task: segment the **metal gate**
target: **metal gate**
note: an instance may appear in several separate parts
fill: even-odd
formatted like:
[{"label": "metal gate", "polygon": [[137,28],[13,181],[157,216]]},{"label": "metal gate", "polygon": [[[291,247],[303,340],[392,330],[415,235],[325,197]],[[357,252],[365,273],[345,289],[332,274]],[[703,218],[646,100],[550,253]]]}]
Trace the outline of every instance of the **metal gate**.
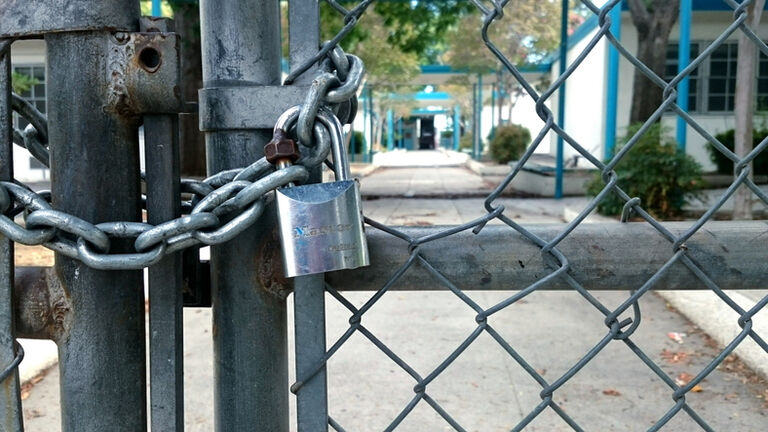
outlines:
[{"label": "metal gate", "polygon": [[[599,31],[547,91],[539,94],[488,37],[488,28],[515,8],[509,1],[473,1],[485,19],[477,34],[536,102],[537,113],[546,124],[511,173],[485,201],[486,215],[470,223],[449,227],[391,227],[366,219],[372,266],[355,270],[285,279],[280,262],[272,191],[289,183],[316,182],[329,151],[329,130],[315,118],[327,106],[345,123],[354,117],[364,69],[358,58],[344,54],[336,44],[354,27],[373,0],[353,4],[324,0],[344,18],[345,27],[329,42],[320,43],[318,1],[289,0],[290,74],[281,84],[280,2],[264,0],[200,1],[204,84],[198,110],[207,145],[209,178],[199,181],[178,178],[178,114],[195,110],[180,99],[179,40],[169,20],[140,17],[138,1],[113,0],[39,1],[5,0],[0,7],[0,132],[0,200],[3,261],[0,267],[0,377],[4,385],[0,423],[7,432],[23,430],[17,368],[24,355],[15,337],[50,338],[58,343],[63,432],[147,430],[144,305],[140,270],[149,266],[151,429],[158,431],[183,431],[182,306],[213,306],[215,425],[217,431],[288,431],[289,389],[296,394],[298,431],[346,430],[328,414],[326,364],[353,334],[361,334],[414,380],[414,395],[385,430],[394,430],[418,404],[429,404],[454,430],[466,430],[429,394],[430,384],[483,333],[489,336],[541,386],[541,403],[510,429],[521,430],[547,409],[559,415],[573,430],[582,430],[577,416],[563,410],[556,398],[557,392],[609,344],[624,344],[669,388],[669,409],[649,427],[656,431],[677,415],[689,415],[703,430],[712,430],[705,415],[690,407],[685,397],[747,338],[768,353],[768,343],[754,331],[752,318],[766,306],[768,296],[746,311],[730,298],[726,290],[764,288],[768,282],[768,248],[749,241],[767,233],[764,221],[715,222],[712,215],[742,185],[767,204],[768,196],[751,180],[749,164],[768,144],[765,140],[744,157],[736,156],[676,104],[678,84],[732,33],[745,32],[766,55],[768,48],[745,23],[747,2],[723,1],[734,10],[733,24],[684,71],[667,83],[640,62],[611,34],[611,13],[621,2],[612,0],[600,8],[588,1],[581,2],[599,18]],[[676,113],[734,163],[735,178],[725,193],[694,223],[660,223],[617,186],[616,165],[666,110]],[[560,127],[546,104],[600,40],[606,38],[664,92],[664,102],[639,132],[606,164]],[[711,291],[738,314],[739,334],[685,385],[679,385],[631,339],[641,323],[639,299],[654,289]],[[583,296],[603,318],[606,329],[600,340],[561,376],[548,380],[494,328],[494,314],[540,290],[571,290]],[[474,330],[433,370],[417,371],[362,324],[364,316],[388,290],[449,290],[476,313]],[[496,201],[551,131],[603,173],[604,189],[568,225],[524,226],[515,222]],[[47,44],[48,118],[11,92],[10,51],[18,38],[43,38]],[[292,168],[277,170],[262,157],[279,115],[297,104],[302,109],[292,120],[303,157]],[[52,171],[52,191],[38,194],[13,179],[13,143],[25,147]],[[582,226],[584,219],[612,192],[626,201],[624,221],[631,211],[645,222]],[[14,269],[13,243],[46,246],[57,253],[53,269]],[[350,311],[349,329],[328,348],[325,342],[326,292]],[[294,291],[297,381],[289,387],[286,298]],[[483,308],[467,293],[473,290],[511,290],[508,299]],[[596,290],[627,290],[627,299],[617,308],[608,308],[591,294]],[[371,290],[376,293],[359,309],[344,298],[344,290]],[[143,123],[146,143],[146,173],[139,172],[137,127]],[[210,268],[198,260],[197,248],[212,244]],[[32,124],[24,130],[13,129],[12,111]],[[517,265],[517,256],[529,256],[525,266]],[[504,225],[485,226],[494,219]]]}]

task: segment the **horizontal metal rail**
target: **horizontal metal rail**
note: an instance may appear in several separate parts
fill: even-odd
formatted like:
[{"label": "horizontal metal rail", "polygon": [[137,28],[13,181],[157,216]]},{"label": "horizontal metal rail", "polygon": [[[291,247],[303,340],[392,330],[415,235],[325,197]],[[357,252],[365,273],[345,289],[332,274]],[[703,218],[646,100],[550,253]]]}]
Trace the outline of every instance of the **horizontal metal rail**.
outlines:
[{"label": "horizontal metal rail", "polygon": [[[462,290],[522,290],[555,270],[545,262],[539,247],[506,226],[488,226],[477,235],[467,231],[419,246],[419,253],[449,280]],[[569,273],[589,290],[629,290],[638,288],[663,266],[674,254],[673,245],[647,223],[581,224],[556,247],[570,263]],[[768,223],[764,221],[709,222],[684,244],[690,257],[708,272],[708,276],[722,289],[765,289],[768,285]],[[337,290],[376,290],[384,286],[398,268],[409,259],[411,253],[408,242],[378,230],[367,228],[371,267],[326,274],[326,280]],[[674,263],[675,268],[665,274],[652,289],[658,290],[693,290],[706,288],[682,263]],[[419,291],[440,289],[441,285],[426,271],[416,266],[404,274],[390,289]],[[526,226],[527,230],[543,239],[552,239],[564,230],[565,225],[550,224]],[[405,227],[397,229],[414,239],[446,231],[446,227]],[[556,278],[540,289],[551,290],[571,290],[563,278]],[[673,233],[678,234],[689,228],[692,223],[674,222],[662,224]]]}]

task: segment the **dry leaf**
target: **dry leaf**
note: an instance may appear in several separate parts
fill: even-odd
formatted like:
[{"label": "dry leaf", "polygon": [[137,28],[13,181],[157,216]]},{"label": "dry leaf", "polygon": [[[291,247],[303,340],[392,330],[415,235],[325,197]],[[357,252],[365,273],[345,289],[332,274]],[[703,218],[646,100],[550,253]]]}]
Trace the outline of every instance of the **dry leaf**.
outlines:
[{"label": "dry leaf", "polygon": [[610,396],[621,396],[621,393],[618,391],[614,389],[605,389],[601,392],[605,395]]},{"label": "dry leaf", "polygon": [[670,339],[680,344],[682,344],[683,343],[683,339],[686,335],[684,333],[674,332],[670,332],[666,334]]},{"label": "dry leaf", "polygon": [[661,353],[661,358],[668,362],[673,364],[680,363],[686,360],[688,356],[688,354],[684,352],[676,352],[665,349]]},{"label": "dry leaf", "polygon": [[[677,385],[682,387],[689,384],[691,380],[693,380],[696,376],[684,372],[679,374],[675,381]],[[691,388],[690,392],[700,392],[704,390],[700,384],[697,384]]]}]

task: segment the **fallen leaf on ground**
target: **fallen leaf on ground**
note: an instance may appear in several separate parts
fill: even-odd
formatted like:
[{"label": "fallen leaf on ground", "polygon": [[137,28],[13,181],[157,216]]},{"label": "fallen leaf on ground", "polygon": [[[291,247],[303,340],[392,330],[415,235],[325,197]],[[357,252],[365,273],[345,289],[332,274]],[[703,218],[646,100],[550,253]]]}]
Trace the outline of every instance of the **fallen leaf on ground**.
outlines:
[{"label": "fallen leaf on ground", "polygon": [[614,389],[605,389],[601,392],[605,395],[612,396],[621,396],[621,393],[618,391]]},{"label": "fallen leaf on ground", "polygon": [[[685,386],[689,384],[691,380],[695,378],[695,376],[684,372],[679,374],[675,381],[677,385],[681,387]],[[689,392],[701,392],[703,389],[700,384],[697,384],[691,388]]]},{"label": "fallen leaf on ground", "polygon": [[683,339],[685,335],[684,333],[674,332],[670,332],[666,334],[670,339],[680,344],[684,343],[683,342]]},{"label": "fallen leaf on ground", "polygon": [[684,352],[676,352],[665,349],[661,353],[661,358],[670,363],[680,363],[686,360],[688,356],[688,354]]}]

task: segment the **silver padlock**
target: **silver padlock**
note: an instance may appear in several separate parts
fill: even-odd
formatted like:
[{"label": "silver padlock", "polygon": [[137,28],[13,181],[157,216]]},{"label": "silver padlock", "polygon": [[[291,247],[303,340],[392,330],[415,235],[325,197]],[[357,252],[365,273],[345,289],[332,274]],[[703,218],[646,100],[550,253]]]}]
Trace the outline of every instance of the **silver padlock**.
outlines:
[{"label": "silver padlock", "polygon": [[[332,153],[334,161],[335,181],[331,182],[286,187],[276,190],[277,209],[285,276],[290,277],[361,267],[369,265],[369,258],[363,222],[359,184],[356,179],[350,179],[349,167],[344,146],[342,125],[336,116],[326,110],[320,110],[317,118],[330,132]],[[298,108],[294,107],[281,116],[275,127],[275,136],[288,128],[287,123],[296,118]]]}]

